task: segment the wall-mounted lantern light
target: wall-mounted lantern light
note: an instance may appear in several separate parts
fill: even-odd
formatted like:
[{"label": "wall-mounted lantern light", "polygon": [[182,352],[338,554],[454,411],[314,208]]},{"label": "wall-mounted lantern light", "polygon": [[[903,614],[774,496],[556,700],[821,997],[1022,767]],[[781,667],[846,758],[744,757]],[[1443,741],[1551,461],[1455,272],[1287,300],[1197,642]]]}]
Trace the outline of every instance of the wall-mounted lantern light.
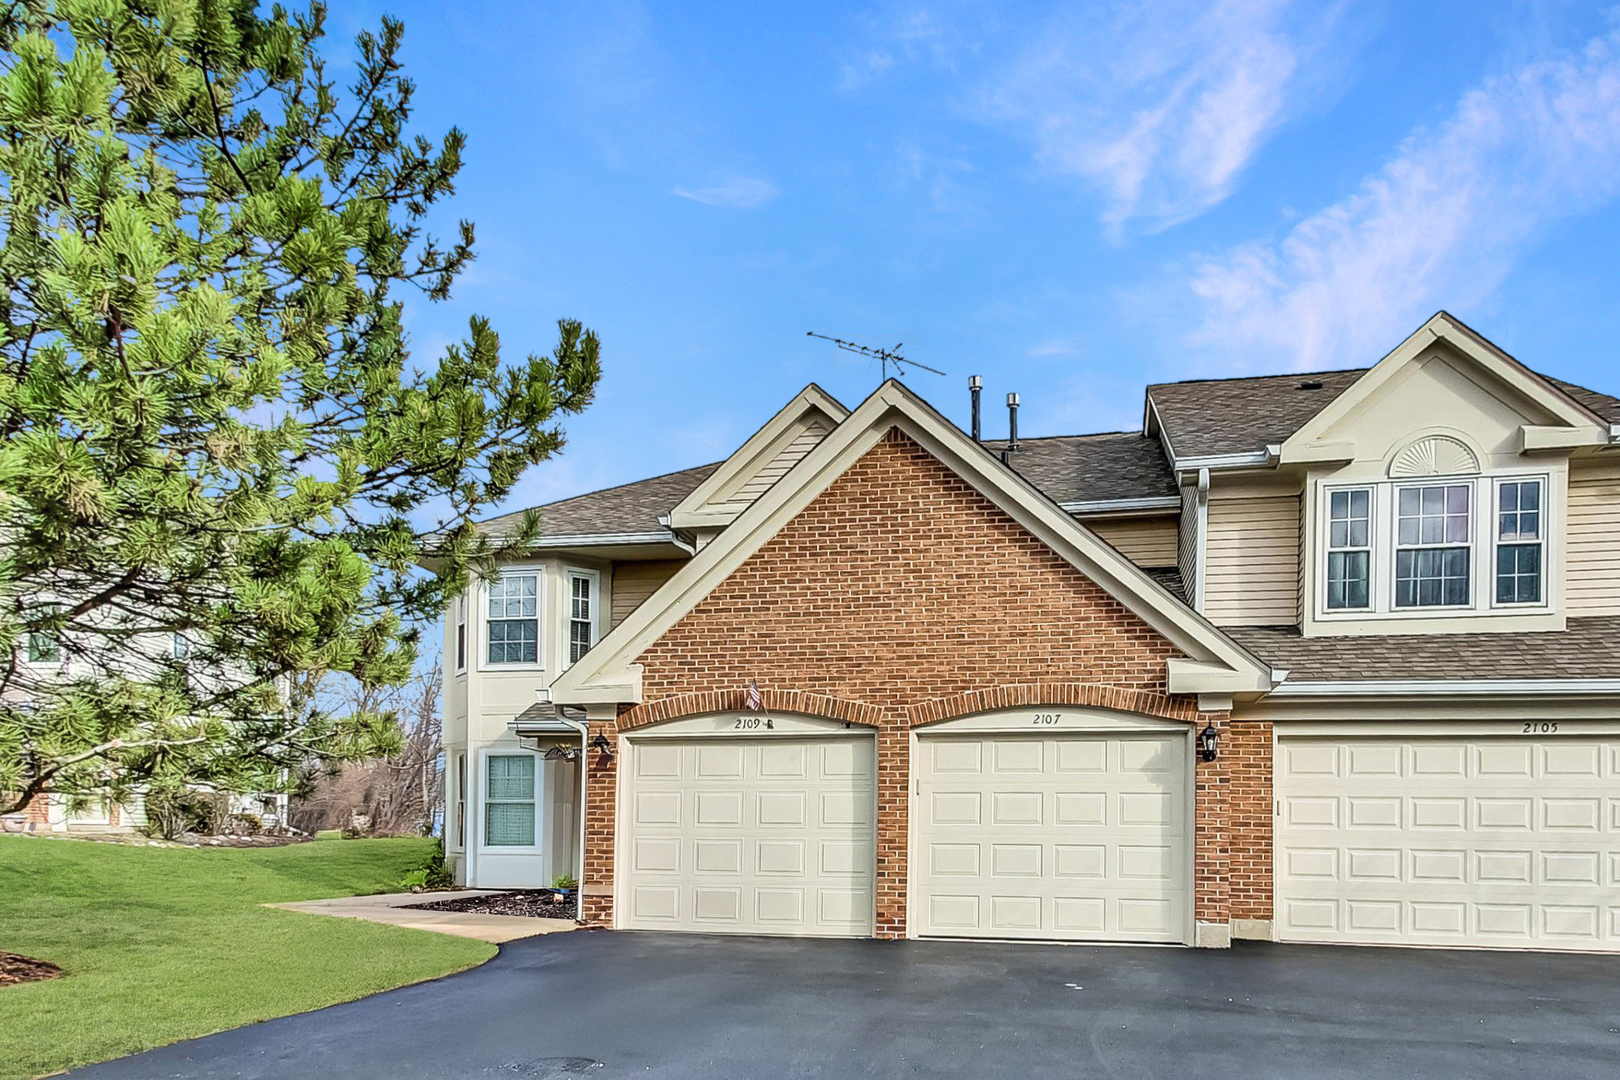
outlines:
[{"label": "wall-mounted lantern light", "polygon": [[598,732],[590,742],[591,748],[600,752],[605,756],[610,758],[614,756],[614,751],[612,745],[604,733]]},{"label": "wall-mounted lantern light", "polygon": [[1207,724],[1198,737],[1200,759],[1205,762],[1214,762],[1217,758],[1219,734],[1212,724]]}]

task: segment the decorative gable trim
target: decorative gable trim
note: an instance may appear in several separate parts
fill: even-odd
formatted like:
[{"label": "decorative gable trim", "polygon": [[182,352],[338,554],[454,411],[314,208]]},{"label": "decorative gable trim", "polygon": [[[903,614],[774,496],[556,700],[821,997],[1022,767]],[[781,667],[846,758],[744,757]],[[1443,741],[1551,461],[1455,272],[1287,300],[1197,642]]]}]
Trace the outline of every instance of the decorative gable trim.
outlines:
[{"label": "decorative gable trim", "polygon": [[668,521],[673,529],[725,528],[817,445],[850,414],[847,409],[813,382],[798,394],[671,511]]},{"label": "decorative gable trim", "polygon": [[1355,454],[1354,442],[1327,439],[1326,434],[1361,405],[1383,390],[1401,370],[1424,355],[1440,341],[1497,381],[1523,397],[1554,420],[1551,424],[1525,424],[1521,432],[1522,451],[1571,449],[1582,446],[1608,445],[1609,425],[1579,403],[1444,311],[1437,313],[1278,447],[1277,462],[1287,464],[1347,460]]},{"label": "decorative gable trim", "polygon": [[1416,440],[1394,455],[1387,473],[1392,478],[1419,478],[1424,477],[1478,475],[1482,470],[1475,452],[1459,439],[1444,435],[1431,435]]},{"label": "decorative gable trim", "polygon": [[897,428],[1192,659],[1192,664],[1172,662],[1171,681],[1174,693],[1266,693],[1274,687],[1270,668],[1173,597],[1141,570],[894,379],[877,391],[653,595],[552,686],[553,699],[564,703],[641,703],[641,670],[636,659],[884,437]]}]

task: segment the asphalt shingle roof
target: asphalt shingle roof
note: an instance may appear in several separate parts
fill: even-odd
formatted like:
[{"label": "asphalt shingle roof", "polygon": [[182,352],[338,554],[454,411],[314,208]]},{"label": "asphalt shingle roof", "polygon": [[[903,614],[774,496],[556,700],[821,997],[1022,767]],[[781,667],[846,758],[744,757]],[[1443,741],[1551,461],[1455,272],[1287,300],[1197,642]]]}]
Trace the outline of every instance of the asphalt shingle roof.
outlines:
[{"label": "asphalt shingle roof", "polygon": [[[1179,491],[1159,440],[1134,432],[1021,439],[1020,448],[1011,455],[1011,465],[1018,473],[1053,500],[1061,503],[1157,496],[1175,496]],[[986,448],[999,455],[1006,441],[986,440]]]},{"label": "asphalt shingle roof", "polygon": [[[719,467],[719,462],[701,466],[574,497],[537,507],[542,535],[546,537],[646,533],[664,530],[658,519],[667,514]],[[519,511],[490,519],[479,524],[480,530],[495,536],[516,531],[524,513]]]},{"label": "asphalt shingle roof", "polygon": [[1273,666],[1290,669],[1289,682],[1455,679],[1497,679],[1620,678],[1620,616],[1569,618],[1565,632],[1515,632],[1303,638],[1296,627],[1233,627],[1224,631],[1238,643]]},{"label": "asphalt shingle roof", "polygon": [[[1180,382],[1149,385],[1147,392],[1177,458],[1263,451],[1267,444],[1283,442],[1360,378],[1368,369]],[[1316,390],[1302,386],[1320,383]]]},{"label": "asphalt shingle roof", "polygon": [[[1294,434],[1370,369],[1351,369],[1336,371],[1192,381],[1149,385],[1148,393],[1172,447],[1179,458],[1263,451],[1268,444],[1281,443]],[[1620,423],[1620,399],[1548,376],[1538,376],[1607,422]],[[1303,389],[1308,384],[1321,384],[1318,389]]]}]

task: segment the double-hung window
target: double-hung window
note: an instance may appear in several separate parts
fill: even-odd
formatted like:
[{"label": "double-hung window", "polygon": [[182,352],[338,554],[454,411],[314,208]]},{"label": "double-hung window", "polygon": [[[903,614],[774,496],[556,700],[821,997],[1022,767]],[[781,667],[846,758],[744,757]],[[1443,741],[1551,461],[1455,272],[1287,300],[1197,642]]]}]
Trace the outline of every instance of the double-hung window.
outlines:
[{"label": "double-hung window", "polygon": [[1501,604],[1539,604],[1542,600],[1544,516],[1541,480],[1501,481],[1497,487],[1496,603]]},{"label": "double-hung window", "polygon": [[456,756],[455,789],[455,838],[454,847],[458,850],[465,849],[466,843],[467,770],[467,755],[459,752]]},{"label": "double-hung window", "polygon": [[1327,575],[1327,606],[1329,610],[1355,610],[1369,608],[1371,565],[1371,489],[1352,489],[1332,491],[1329,496]]},{"label": "double-hung window", "polygon": [[486,757],[486,804],[484,844],[489,847],[534,846],[536,834],[535,756],[528,754],[491,754]]},{"label": "double-hung window", "polygon": [[1472,483],[1398,487],[1396,493],[1395,607],[1401,608],[1466,606],[1470,601],[1470,575],[1472,547]]},{"label": "double-hung window", "polygon": [[455,671],[459,673],[465,671],[467,666],[467,598],[465,594],[457,597],[454,603],[455,641]]},{"label": "double-hung window", "polygon": [[573,664],[582,658],[595,643],[597,598],[596,593],[596,576],[582,571],[570,571],[568,577],[570,594],[568,618],[569,630],[569,663]]},{"label": "double-hung window", "polygon": [[533,664],[538,662],[538,596],[539,576],[537,572],[507,572],[489,585],[487,631],[489,664]]},{"label": "double-hung window", "polygon": [[[58,638],[53,634],[42,632],[35,632],[27,634],[26,647],[27,662],[44,664],[60,662],[61,648]],[[51,604],[48,611],[54,612],[59,610],[59,605]]]}]

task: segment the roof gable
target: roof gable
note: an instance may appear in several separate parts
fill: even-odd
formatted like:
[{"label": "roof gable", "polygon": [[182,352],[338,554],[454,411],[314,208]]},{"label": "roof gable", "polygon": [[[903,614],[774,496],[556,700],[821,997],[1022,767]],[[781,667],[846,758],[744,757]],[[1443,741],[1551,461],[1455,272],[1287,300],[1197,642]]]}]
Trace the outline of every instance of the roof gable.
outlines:
[{"label": "roof gable", "polygon": [[844,406],[814,383],[805,387],[671,511],[668,521],[676,529],[716,528],[730,525],[741,513],[826,437],[849,413]]},{"label": "roof gable", "polygon": [[555,700],[572,703],[634,702],[641,700],[639,656],[886,435],[897,428],[1187,655],[1169,661],[1169,692],[1225,694],[1269,691],[1274,683],[1270,669],[1176,599],[1127,559],[896,381],[889,380],[689,562],[656,593],[557,680],[551,691]]},{"label": "roof gable", "polygon": [[[1446,313],[1439,312],[1283,441],[1276,456],[1281,463],[1349,460],[1357,456],[1355,424],[1396,391],[1418,387],[1418,370],[1432,368],[1429,389],[1448,394],[1454,402],[1462,401],[1467,383],[1486,391],[1492,402],[1476,404],[1476,411],[1518,418],[1515,452],[1562,449],[1608,443],[1608,424],[1559,388],[1527,368]],[[1422,410],[1433,413],[1434,401],[1416,403]]]}]

